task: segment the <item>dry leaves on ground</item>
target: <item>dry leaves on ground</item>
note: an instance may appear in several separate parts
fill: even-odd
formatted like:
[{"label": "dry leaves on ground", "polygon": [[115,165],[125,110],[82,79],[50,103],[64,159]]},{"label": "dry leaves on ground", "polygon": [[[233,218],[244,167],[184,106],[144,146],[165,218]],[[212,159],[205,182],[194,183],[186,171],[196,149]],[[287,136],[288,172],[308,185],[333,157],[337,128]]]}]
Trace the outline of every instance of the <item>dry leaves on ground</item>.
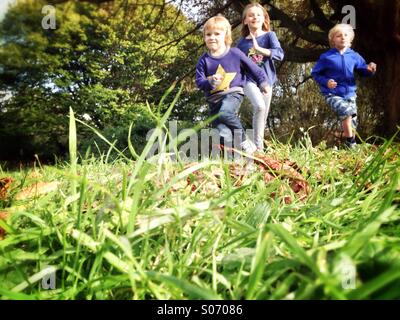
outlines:
[{"label": "dry leaves on ground", "polygon": [[[300,172],[300,169],[296,163],[288,160],[278,160],[261,153],[257,153],[252,159],[253,159],[258,171],[263,173],[265,183],[267,184],[276,179],[287,180],[291,189],[300,200],[305,200],[310,193],[310,187],[308,183]],[[181,182],[183,187],[190,187],[192,192],[196,192],[200,187],[202,191],[217,194],[221,185],[219,180],[223,174],[222,169],[214,169],[210,173],[197,170],[187,177],[186,183]],[[231,177],[234,179],[234,185],[239,186],[242,184],[246,176],[248,176],[251,172],[246,169],[246,166],[238,163],[232,163],[229,167]],[[291,203],[292,199],[291,195],[285,194],[285,188],[279,188],[278,193],[283,196],[285,203]],[[270,197],[275,197],[277,193],[272,193]],[[195,164],[190,164],[186,168],[191,166]],[[177,191],[179,189],[173,189],[173,191]]]},{"label": "dry leaves on ground", "polygon": [[[288,160],[283,160],[283,161],[271,158],[264,154],[258,153],[254,156],[254,161],[258,166],[258,168],[264,171],[264,181],[267,183],[277,178],[283,180],[287,179],[292,190],[299,198],[301,200],[305,200],[310,193],[311,189],[308,183],[300,172],[300,169],[296,163]],[[293,201],[289,195],[284,196],[285,203],[290,203]]]},{"label": "dry leaves on ground", "polygon": [[10,177],[0,178],[0,200],[3,200],[7,198],[8,192],[13,181],[14,180]]},{"label": "dry leaves on ground", "polygon": [[38,182],[24,189],[16,195],[15,199],[18,200],[23,200],[28,199],[49,193],[58,189],[60,182],[56,181],[52,181],[54,182]]}]

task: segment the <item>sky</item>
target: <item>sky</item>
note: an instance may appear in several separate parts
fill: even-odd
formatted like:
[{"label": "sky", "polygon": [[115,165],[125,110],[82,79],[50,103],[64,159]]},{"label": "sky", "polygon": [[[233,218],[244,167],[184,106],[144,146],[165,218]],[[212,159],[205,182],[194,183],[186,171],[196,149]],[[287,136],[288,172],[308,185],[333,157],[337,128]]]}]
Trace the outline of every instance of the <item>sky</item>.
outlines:
[{"label": "sky", "polygon": [[8,8],[9,4],[14,2],[17,0],[0,0],[0,20],[2,20]]}]

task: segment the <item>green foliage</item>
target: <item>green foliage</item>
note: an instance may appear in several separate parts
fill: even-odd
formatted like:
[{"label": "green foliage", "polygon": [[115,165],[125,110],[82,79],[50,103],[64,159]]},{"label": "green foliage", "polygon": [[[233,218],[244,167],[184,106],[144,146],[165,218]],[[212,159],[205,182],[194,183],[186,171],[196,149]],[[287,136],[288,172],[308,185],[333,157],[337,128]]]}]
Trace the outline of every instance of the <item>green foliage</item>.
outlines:
[{"label": "green foliage", "polygon": [[[75,111],[77,119],[90,118],[91,124],[101,130],[120,132],[127,129],[137,116],[133,113],[144,111],[143,105],[149,100],[151,108],[176,78],[181,69],[192,65],[194,58],[187,60],[187,51],[200,43],[198,37],[190,36],[177,44],[158,49],[177,35],[185,33],[194,26],[171,5],[160,6],[164,1],[157,1],[151,4],[139,5],[133,1],[117,1],[99,6],[88,2],[79,2],[67,1],[56,6],[56,29],[43,29],[40,23],[43,17],[41,9],[47,1],[20,0],[10,9],[0,27],[0,37],[2,44],[0,51],[0,91],[9,96],[0,103],[0,122],[8,124],[0,128],[0,137],[26,136],[32,137],[45,143],[34,144],[33,148],[36,152],[50,155],[66,144],[68,116],[70,106]],[[117,127],[128,124],[124,130]],[[139,125],[134,134],[142,130]]]},{"label": "green foliage", "polygon": [[[53,167],[39,167],[26,171],[2,172],[15,178],[17,187],[13,192],[37,182],[60,182],[57,190],[31,198],[12,198],[5,207],[10,216],[7,221],[0,220],[0,226],[7,231],[6,238],[0,241],[0,292],[2,299],[299,299],[396,299],[400,298],[399,203],[399,146],[388,141],[379,148],[366,144],[360,145],[358,152],[316,149],[310,142],[294,147],[277,143],[271,153],[276,159],[292,159],[302,169],[311,188],[308,199],[285,203],[284,196],[271,196],[286,186],[284,182],[265,183],[263,175],[256,171],[242,176],[240,186],[235,184],[232,175],[215,172],[230,172],[229,163],[208,161],[190,165],[161,161],[163,156],[144,162],[151,141],[137,161],[117,160],[106,164],[103,159],[83,159],[77,164]],[[201,173],[205,176],[198,191],[193,191],[186,179]],[[51,273],[55,275],[55,290],[44,290],[41,280]],[[171,111],[169,107],[169,113],[156,121],[161,129]],[[353,278],[348,283],[349,269],[354,270]],[[207,191],[207,186],[216,183],[218,187]],[[71,138],[75,131],[71,117]],[[75,152],[76,144],[71,143],[71,153]]]},{"label": "green foliage", "polygon": [[[149,131],[155,128],[157,124],[155,119],[150,113],[147,105],[139,104],[135,104],[128,107],[124,114],[115,120],[115,122],[105,126],[101,131],[102,135],[115,145],[118,150],[124,150],[125,155],[129,156],[128,143],[128,137],[130,139],[137,152],[141,153],[146,143],[146,137]],[[97,136],[90,130],[82,126],[79,127],[83,132],[79,146],[80,154],[85,154],[90,149],[91,152],[97,155],[105,154],[109,151],[110,145]],[[132,125],[131,136],[129,137],[129,129]]]}]

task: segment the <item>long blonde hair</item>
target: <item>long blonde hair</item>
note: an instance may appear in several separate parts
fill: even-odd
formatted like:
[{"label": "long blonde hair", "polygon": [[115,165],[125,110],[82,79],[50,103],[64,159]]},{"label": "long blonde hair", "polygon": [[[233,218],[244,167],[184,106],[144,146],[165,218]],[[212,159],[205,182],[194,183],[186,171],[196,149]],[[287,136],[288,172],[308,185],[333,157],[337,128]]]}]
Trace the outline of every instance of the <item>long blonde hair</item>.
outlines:
[{"label": "long blonde hair", "polygon": [[210,29],[216,29],[221,30],[226,32],[225,40],[225,44],[227,45],[231,45],[232,43],[232,35],[231,26],[229,22],[225,17],[221,15],[217,15],[207,20],[208,21],[204,24],[203,33],[203,37],[204,37],[207,30]]},{"label": "long blonde hair", "polygon": [[247,5],[246,6],[243,11],[242,16],[242,29],[241,31],[242,37],[247,37],[250,33],[249,27],[243,22],[246,18],[247,12],[250,8],[255,7],[262,9],[264,16],[264,22],[262,27],[262,31],[263,30],[267,32],[270,31],[270,19],[269,15],[267,11],[263,6],[258,3],[254,2]]}]

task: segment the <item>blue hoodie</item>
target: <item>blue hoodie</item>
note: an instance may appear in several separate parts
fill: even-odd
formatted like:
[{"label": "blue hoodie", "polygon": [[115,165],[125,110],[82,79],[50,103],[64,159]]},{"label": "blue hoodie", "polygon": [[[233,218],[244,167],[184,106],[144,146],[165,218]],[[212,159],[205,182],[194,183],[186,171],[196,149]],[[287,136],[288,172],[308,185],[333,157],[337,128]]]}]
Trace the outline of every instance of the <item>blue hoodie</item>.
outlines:
[{"label": "blue hoodie", "polygon": [[[366,61],[356,52],[349,48],[342,54],[335,48],[333,48],[322,54],[313,69],[311,74],[314,79],[319,85],[322,94],[327,95],[331,94],[345,98],[350,98],[356,96],[356,84],[354,74],[355,71],[364,76],[370,76],[374,73],[368,71]],[[337,87],[333,89],[328,88],[327,83],[331,78],[337,82]]]}]

